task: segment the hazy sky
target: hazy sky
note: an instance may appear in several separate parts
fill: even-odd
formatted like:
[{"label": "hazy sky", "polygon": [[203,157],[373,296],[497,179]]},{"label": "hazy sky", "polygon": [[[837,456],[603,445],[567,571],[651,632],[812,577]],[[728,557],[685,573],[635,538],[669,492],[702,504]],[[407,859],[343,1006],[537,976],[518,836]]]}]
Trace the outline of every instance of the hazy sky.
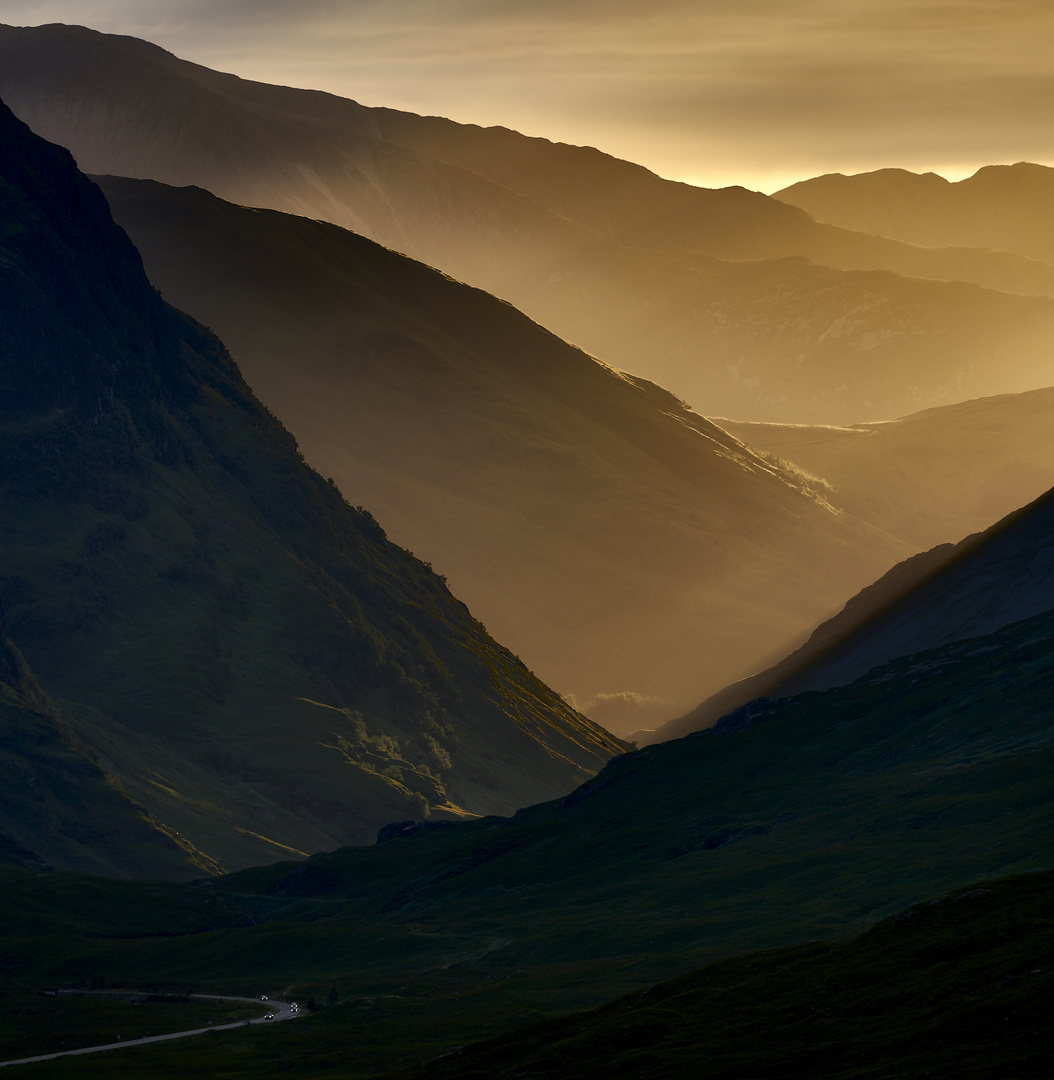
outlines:
[{"label": "hazy sky", "polygon": [[188,59],[251,78],[330,90],[371,105],[387,105],[591,145],[647,165],[665,176],[711,185],[739,183],[769,191],[804,176],[895,165],[959,178],[984,164],[1030,160],[1054,165],[1054,0],[500,0],[0,0],[0,21],[24,25],[63,21],[147,38]]}]

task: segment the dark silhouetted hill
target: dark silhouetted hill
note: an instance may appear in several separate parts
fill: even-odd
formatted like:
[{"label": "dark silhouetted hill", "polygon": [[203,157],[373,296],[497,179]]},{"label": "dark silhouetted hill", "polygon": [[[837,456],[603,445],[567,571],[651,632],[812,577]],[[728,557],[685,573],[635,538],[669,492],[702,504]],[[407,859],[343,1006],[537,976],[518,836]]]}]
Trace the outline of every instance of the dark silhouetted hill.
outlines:
[{"label": "dark silhouetted hill", "polygon": [[577,1013],[531,1026],[516,1034],[455,1050],[424,1066],[391,1074],[409,1080],[497,1080],[535,1074],[562,1080],[632,1080],[651,1075],[669,1080],[740,1080],[743,1076],[841,1080],[856,1075],[956,1077],[991,1080],[1045,1076],[1053,1044],[1046,1011],[1051,993],[1054,941],[1049,914],[1054,894],[1054,875],[1047,873],[992,881],[900,912],[849,943],[818,942],[716,962],[682,977],[621,998],[590,1014]]}]

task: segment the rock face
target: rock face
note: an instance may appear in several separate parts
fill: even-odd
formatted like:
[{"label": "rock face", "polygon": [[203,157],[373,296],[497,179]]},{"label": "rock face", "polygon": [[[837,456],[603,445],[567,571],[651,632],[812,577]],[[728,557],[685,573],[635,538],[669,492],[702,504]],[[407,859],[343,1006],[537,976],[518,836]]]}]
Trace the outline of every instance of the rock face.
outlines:
[{"label": "rock face", "polygon": [[70,148],[85,171],[155,179],[174,185],[196,184],[236,203],[278,209],[343,225],[506,299],[550,329],[620,368],[668,387],[700,412],[756,420],[839,424],[885,419],[944,403],[1049,385],[1054,379],[1049,358],[1054,335],[1054,268],[1005,252],[927,249],[820,224],[798,208],[740,188],[710,191],[668,181],[597,151],[358,104],[323,94],[250,82],[187,63],[148,43],[70,27],[0,28],[0,92],[37,132]]},{"label": "rock face", "polygon": [[0,590],[5,634],[21,652],[79,746],[159,823],[214,863],[235,867],[293,850],[304,852],[372,838],[378,826],[397,818],[502,812],[565,792],[598,769],[621,745],[573,711],[491,638],[431,570],[390,542],[369,512],[349,507],[335,487],[305,466],[293,439],[253,396],[217,337],[163,302],[145,277],[138,252],[112,221],[103,194],[76,170],[68,152],[39,140],[5,108],[0,113],[0,382],[0,505],[3,523]]}]

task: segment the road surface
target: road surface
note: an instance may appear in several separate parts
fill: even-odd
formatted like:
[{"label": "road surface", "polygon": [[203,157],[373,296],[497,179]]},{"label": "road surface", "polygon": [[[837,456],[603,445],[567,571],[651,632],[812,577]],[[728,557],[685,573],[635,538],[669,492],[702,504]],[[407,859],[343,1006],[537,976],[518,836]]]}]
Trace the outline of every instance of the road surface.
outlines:
[{"label": "road surface", "polygon": [[[100,1052],[144,1045],[199,1035],[206,1033],[262,1024],[270,1024],[295,1018],[301,1014],[293,1009],[293,1003],[273,1000],[264,1001],[257,997],[245,997],[222,995],[190,994],[194,999],[241,1002],[259,1005],[264,1011],[264,1015],[254,1019],[209,1026],[161,1035],[132,1039],[6,1061],[0,1061],[0,1067],[46,1061],[61,1057]],[[94,993],[111,996],[118,992],[122,996],[131,996],[141,993],[151,997],[150,992],[128,991],[83,991],[60,991],[60,993]]]}]

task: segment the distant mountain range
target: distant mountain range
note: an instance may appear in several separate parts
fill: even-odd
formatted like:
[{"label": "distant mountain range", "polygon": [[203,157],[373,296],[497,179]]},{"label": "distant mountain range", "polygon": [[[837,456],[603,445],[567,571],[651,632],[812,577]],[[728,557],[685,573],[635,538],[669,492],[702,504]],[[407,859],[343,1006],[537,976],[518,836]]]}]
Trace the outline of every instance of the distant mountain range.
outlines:
[{"label": "distant mountain range", "polygon": [[933,250],[820,224],[796,207],[738,188],[711,191],[668,182],[641,168],[591,150],[359,104],[324,94],[253,83],[181,61],[153,45],[73,27],[0,28],[0,92],[37,132],[70,148],[84,170],[203,186],[224,199],[334,221],[507,299],[559,335],[624,370],[667,386],[700,412],[755,420],[845,424],[893,417],[942,403],[1045,386],[1054,381],[1050,350],[1054,335],[1054,268],[1009,252]]},{"label": "distant mountain range", "polygon": [[378,827],[394,819],[500,813],[569,791],[623,747],[568,706],[491,638],[432,571],[391,542],[369,512],[349,506],[334,486],[305,466],[293,439],[253,396],[218,339],[162,301],[143,273],[140,256],[112,220],[101,192],[77,171],[68,153],[37,138],[7,110],[0,107],[0,386],[0,549],[5,792],[2,820],[7,857],[35,866],[183,875],[372,839]]},{"label": "distant mountain range", "polygon": [[617,374],[493,298],[338,228],[292,216],[232,206],[199,189],[108,177],[99,179],[116,215],[143,254],[149,276],[166,298],[220,333],[252,387],[296,436],[310,464],[334,479],[350,501],[370,507],[399,541],[447,575],[456,594],[551,685],[602,711],[609,723],[642,726],[636,714],[649,708],[661,720],[787,651],[857,590],[916,549],[825,505],[823,489],[799,472],[757,454],[656,386]]},{"label": "distant mountain range", "polygon": [[918,174],[901,169],[885,169],[848,176],[836,173],[812,178],[779,191],[773,198],[806,210],[818,220],[914,244],[933,247],[958,246],[995,249],[1054,265],[1054,215],[1050,212],[1054,196],[1054,168],[1021,162],[1011,165],[986,166],[962,181],[951,182],[934,173]]},{"label": "distant mountain range", "polygon": [[715,417],[715,422],[757,450],[784,459],[828,481],[827,497],[833,504],[923,550],[980,531],[1054,487],[1054,388],[983,398],[923,411],[891,421],[847,427],[748,423]]}]

